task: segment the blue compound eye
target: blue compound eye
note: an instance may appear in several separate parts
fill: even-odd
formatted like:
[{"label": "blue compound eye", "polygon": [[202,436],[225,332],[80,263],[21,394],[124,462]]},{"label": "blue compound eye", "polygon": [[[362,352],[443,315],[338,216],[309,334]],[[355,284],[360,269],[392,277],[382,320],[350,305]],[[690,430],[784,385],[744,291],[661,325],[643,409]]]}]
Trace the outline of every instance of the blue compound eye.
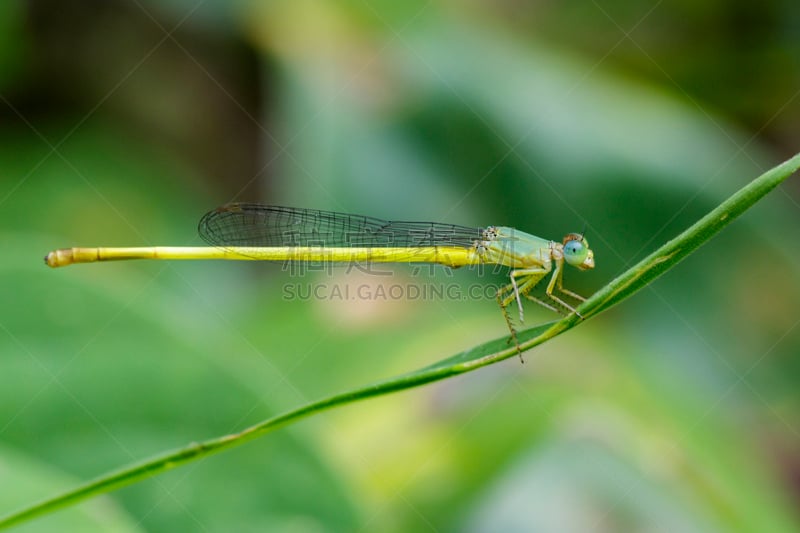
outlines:
[{"label": "blue compound eye", "polygon": [[575,240],[570,240],[564,244],[563,250],[565,259],[567,263],[573,266],[579,266],[586,260],[589,249],[582,238],[581,240],[573,239]]}]

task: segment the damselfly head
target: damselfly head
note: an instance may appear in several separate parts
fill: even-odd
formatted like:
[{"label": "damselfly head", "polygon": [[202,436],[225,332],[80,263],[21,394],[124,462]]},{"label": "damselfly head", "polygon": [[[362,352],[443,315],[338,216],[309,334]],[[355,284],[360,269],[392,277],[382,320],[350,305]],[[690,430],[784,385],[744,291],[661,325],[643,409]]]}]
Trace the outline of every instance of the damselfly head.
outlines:
[{"label": "damselfly head", "polygon": [[592,269],[595,265],[593,252],[589,247],[588,242],[582,234],[570,233],[565,236],[563,240],[563,252],[565,261],[569,264],[582,270]]}]

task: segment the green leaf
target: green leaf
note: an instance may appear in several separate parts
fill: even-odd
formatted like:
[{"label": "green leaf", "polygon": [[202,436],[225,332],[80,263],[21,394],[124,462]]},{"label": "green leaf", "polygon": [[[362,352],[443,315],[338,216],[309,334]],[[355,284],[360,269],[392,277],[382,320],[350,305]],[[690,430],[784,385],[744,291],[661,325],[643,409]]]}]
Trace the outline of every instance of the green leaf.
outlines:
[{"label": "green leaf", "polygon": [[[318,400],[251,426],[242,431],[187,446],[107,474],[67,492],[36,504],[0,519],[0,528],[10,526],[136,482],[149,477],[249,441],[308,416],[339,406],[365,399],[415,387],[481,368],[517,355],[516,349],[509,345],[506,338],[500,338],[475,347],[422,369]],[[534,327],[519,333],[520,347],[525,351],[555,337],[633,295],[694,251],[787,178],[800,167],[800,153],[789,160],[772,169],[741,189],[681,234],[626,271],[597,292],[578,308],[583,318],[573,314],[558,321]]]}]

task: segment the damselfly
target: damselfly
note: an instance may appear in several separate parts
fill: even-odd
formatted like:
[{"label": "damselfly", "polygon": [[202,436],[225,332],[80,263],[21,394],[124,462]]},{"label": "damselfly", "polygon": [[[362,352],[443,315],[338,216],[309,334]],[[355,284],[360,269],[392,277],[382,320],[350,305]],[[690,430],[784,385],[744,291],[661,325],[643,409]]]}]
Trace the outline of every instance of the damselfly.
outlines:
[{"label": "damselfly", "polygon": [[[509,305],[516,301],[521,323],[524,319],[522,297],[554,311],[580,313],[558,294],[583,302],[583,297],[561,286],[564,263],[582,270],[594,268],[594,255],[583,234],[569,233],[559,242],[543,239],[509,227],[495,226],[476,228],[442,223],[391,221],[365,216],[318,210],[245,203],[224,205],[206,214],[199,223],[198,232],[211,247],[64,248],[48,253],[44,260],[48,266],[57,267],[78,263],[130,259],[211,259],[347,263],[366,262],[393,263],[433,263],[456,267],[472,265],[499,265],[509,267],[509,284],[499,289],[496,296],[511,334],[511,339],[519,349],[515,329],[508,311]],[[547,300],[531,295],[531,290],[549,275],[549,281],[544,292]]]}]

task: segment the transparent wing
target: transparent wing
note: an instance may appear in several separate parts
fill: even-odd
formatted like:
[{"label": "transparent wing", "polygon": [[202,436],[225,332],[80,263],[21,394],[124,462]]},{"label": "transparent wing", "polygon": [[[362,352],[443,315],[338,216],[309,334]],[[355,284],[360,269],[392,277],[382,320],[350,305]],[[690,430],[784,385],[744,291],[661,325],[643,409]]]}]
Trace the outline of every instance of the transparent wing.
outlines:
[{"label": "transparent wing", "polygon": [[198,226],[199,235],[211,245],[221,247],[239,246],[256,247],[299,246],[344,247],[417,247],[440,246],[472,247],[476,241],[482,238],[482,229],[442,223],[390,221],[365,216],[318,210],[246,203],[224,205],[204,215]]}]

